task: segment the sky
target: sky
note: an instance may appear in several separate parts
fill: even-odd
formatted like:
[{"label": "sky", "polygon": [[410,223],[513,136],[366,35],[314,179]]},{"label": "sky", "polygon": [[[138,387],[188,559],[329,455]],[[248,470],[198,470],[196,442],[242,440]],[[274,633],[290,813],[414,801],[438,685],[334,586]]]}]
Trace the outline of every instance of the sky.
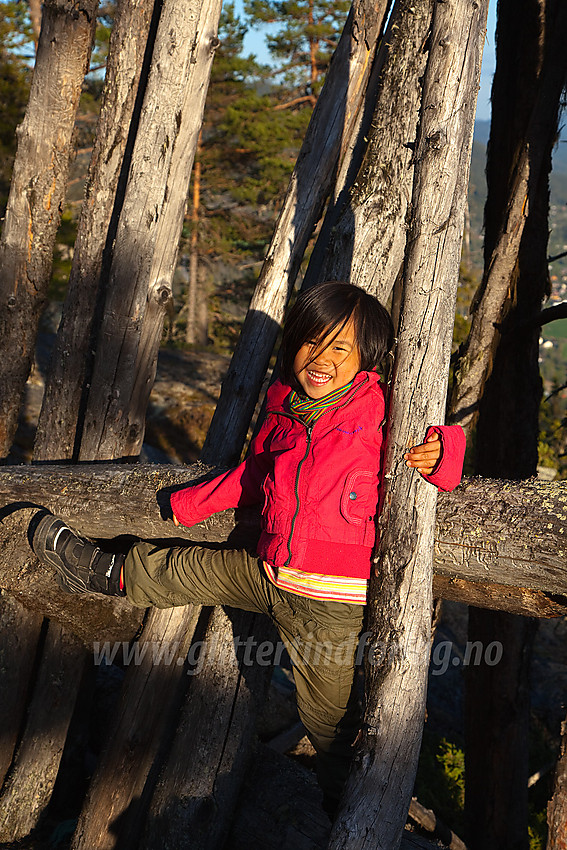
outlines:
[{"label": "sky", "polygon": [[[477,120],[490,120],[490,92],[495,65],[495,41],[496,11],[496,0],[490,0],[488,17],[487,34],[484,50],[479,95],[477,105]],[[245,39],[243,52],[255,54],[260,62],[269,64],[270,58],[265,43],[265,38],[262,30],[250,30]],[[235,10],[241,17],[243,9],[243,0],[235,0]]]}]

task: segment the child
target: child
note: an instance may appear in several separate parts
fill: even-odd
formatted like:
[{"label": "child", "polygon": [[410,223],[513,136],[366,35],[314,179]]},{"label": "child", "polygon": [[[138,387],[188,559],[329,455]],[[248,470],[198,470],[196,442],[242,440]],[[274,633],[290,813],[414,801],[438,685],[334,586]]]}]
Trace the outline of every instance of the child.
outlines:
[{"label": "child", "polygon": [[[357,700],[352,695],[356,648],[361,629],[375,533],[385,401],[378,374],[373,370],[389,350],[393,334],[390,316],[378,301],[356,285],[328,281],[301,294],[289,314],[283,335],[281,376],[268,391],[265,419],[244,463],[218,477],[174,493],[170,498],[174,524],[191,526],[218,511],[244,505],[262,504],[262,530],[255,554],[242,550],[214,550],[192,545],[163,548],[146,541],[135,544],[125,556],[109,555],[75,534],[51,514],[40,520],[31,543],[39,558],[56,568],[65,586],[72,591],[126,595],[134,605],[166,607],[194,603],[226,605],[269,615],[292,659],[299,713],[318,755],[318,775],[328,812],[335,808],[346,776],[358,724]],[[460,482],[465,440],[460,426],[428,428],[424,443],[408,450],[405,461],[440,489],[452,489]]]}]

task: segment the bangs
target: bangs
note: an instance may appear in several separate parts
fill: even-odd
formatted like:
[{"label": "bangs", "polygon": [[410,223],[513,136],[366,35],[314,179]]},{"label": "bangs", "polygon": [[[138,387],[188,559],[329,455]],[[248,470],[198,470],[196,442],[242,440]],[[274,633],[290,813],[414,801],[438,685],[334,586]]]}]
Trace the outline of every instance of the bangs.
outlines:
[{"label": "bangs", "polygon": [[283,332],[281,372],[284,380],[290,384],[294,381],[293,363],[300,348],[306,343],[314,342],[317,348],[313,358],[317,356],[320,344],[328,337],[334,340],[351,319],[354,327],[354,335],[362,370],[369,371],[375,368],[391,346],[393,339],[393,328],[389,314],[378,300],[357,286],[342,282],[332,281],[319,284],[300,294],[289,313]]}]

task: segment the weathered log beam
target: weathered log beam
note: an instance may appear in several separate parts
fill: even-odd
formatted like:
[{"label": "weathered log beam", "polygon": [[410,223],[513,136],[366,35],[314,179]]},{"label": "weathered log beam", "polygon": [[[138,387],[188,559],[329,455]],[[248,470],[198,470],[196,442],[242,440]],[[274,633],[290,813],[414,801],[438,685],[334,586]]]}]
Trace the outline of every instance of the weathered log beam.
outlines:
[{"label": "weathered log beam", "polygon": [[[199,464],[186,467],[159,465],[90,464],[77,466],[31,466],[3,467],[0,473],[0,551],[0,585],[30,608],[69,625],[83,640],[128,640],[138,631],[142,614],[120,600],[73,597],[73,606],[55,584],[50,571],[39,567],[30,550],[26,531],[38,505],[62,515],[69,523],[95,539],[111,538],[127,534],[148,538],[177,537],[182,540],[235,543],[253,540],[258,531],[258,513],[251,510],[222,512],[193,527],[175,529],[161,518],[167,514],[169,492],[210,472],[209,468]],[[474,602],[476,606],[546,617],[565,614],[567,591],[566,549],[567,482],[511,482],[479,478],[466,480],[455,492],[439,494],[436,531],[435,593],[441,597]]]},{"label": "weathered log beam", "polygon": [[433,597],[460,602],[480,608],[502,611],[529,617],[549,618],[567,615],[567,597],[560,595],[554,595],[524,587],[517,587],[489,582],[483,583],[467,581],[456,577],[450,578],[436,574],[433,579]]},{"label": "weathered log beam", "polygon": [[[534,479],[519,482],[480,478],[466,479],[453,493],[439,493],[436,532],[436,573],[479,583],[489,582],[559,594],[567,593],[567,570],[564,563],[567,546],[567,481],[545,482]],[[258,532],[258,513],[251,509],[229,510],[215,515],[191,528],[174,528],[163,521],[169,508],[169,493],[219,471],[198,463],[189,466],[106,464],[17,466],[0,468],[0,520],[4,526],[0,539],[4,540],[7,516],[25,506],[41,506],[60,514],[86,534],[96,538],[109,538],[125,534],[147,538],[175,536],[189,540],[212,542],[226,540],[235,533],[235,526],[249,536]]]},{"label": "weathered log beam", "polygon": [[92,646],[93,640],[106,641],[127,641],[132,639],[140,629],[144,610],[135,608],[123,599],[90,595],[70,595],[62,591],[57,584],[52,570],[40,566],[29,545],[27,537],[28,526],[38,509],[29,507],[3,516],[0,528],[0,570],[2,574],[0,586],[29,610],[43,615],[61,624],[78,637],[87,645]]}]

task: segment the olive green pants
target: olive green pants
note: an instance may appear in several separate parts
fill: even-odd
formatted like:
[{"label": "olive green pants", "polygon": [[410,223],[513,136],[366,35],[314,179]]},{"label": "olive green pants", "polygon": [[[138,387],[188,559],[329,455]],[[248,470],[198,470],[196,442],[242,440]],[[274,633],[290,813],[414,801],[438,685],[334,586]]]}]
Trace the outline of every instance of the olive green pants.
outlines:
[{"label": "olive green pants", "polygon": [[124,567],[125,587],[128,599],[136,606],[152,605],[163,608],[188,604],[223,605],[266,614],[271,618],[291,659],[300,717],[317,752],[317,775],[328,804],[332,806],[338,800],[347,774],[359,723],[358,702],[353,691],[354,671],[363,616],[363,606],[337,602],[319,601],[278,589],[267,579],[260,559],[244,550],[214,550],[199,546],[163,548],[147,542],[140,542],[132,547],[126,558]]}]

